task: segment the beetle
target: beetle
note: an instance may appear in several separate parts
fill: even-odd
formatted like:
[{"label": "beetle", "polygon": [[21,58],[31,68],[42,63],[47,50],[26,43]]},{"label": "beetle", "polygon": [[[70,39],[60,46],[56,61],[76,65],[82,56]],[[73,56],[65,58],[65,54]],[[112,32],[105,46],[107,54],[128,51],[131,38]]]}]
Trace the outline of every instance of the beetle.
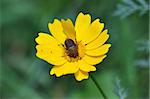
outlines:
[{"label": "beetle", "polygon": [[68,56],[75,58],[78,56],[78,48],[74,41],[71,39],[66,39],[65,42],[66,51]]}]

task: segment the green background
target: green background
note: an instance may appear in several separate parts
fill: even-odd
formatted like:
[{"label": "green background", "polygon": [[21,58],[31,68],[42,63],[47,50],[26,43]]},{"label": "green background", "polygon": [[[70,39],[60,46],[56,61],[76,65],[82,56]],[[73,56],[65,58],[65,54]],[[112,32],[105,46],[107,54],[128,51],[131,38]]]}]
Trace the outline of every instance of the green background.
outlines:
[{"label": "green background", "polygon": [[124,2],[123,0],[55,0],[0,0],[1,7],[0,20],[0,34],[1,48],[0,59],[0,91],[1,99],[103,99],[103,98],[94,84],[91,79],[85,80],[78,82],[75,80],[73,75],[69,75],[58,78],[49,75],[49,71],[52,66],[46,62],[36,57],[35,54],[36,53],[35,46],[36,44],[34,40],[38,35],[38,32],[45,32],[49,33],[48,28],[48,23],[53,21],[55,17],[56,18],[63,19],[71,18],[75,23],[75,19],[79,12],[88,13],[92,14],[92,19],[99,18],[105,23],[105,28],[109,29],[110,38],[108,42],[112,44],[112,46],[108,54],[108,57],[104,59],[104,61],[97,66],[97,71],[90,73],[95,77],[105,93],[109,99],[148,99],[148,86],[149,82],[148,77],[149,69],[149,43],[150,45],[149,36],[149,11],[148,0],[140,0],[141,2],[137,0],[133,0],[131,1],[135,3],[130,4],[131,0]]}]

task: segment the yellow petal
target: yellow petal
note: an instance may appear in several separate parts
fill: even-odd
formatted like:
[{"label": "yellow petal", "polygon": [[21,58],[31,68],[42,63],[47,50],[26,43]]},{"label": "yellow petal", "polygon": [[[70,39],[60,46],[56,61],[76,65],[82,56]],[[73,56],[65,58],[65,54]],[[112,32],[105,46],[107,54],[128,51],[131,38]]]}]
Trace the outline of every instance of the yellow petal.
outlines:
[{"label": "yellow petal", "polygon": [[51,70],[50,71],[50,75],[51,75],[55,74],[58,78],[59,77],[63,75],[63,71],[61,70],[63,70],[62,66],[53,66]]},{"label": "yellow petal", "polygon": [[95,65],[103,61],[103,60],[106,56],[107,55],[99,56],[91,56],[85,55],[83,58],[83,60],[89,64],[94,65]]},{"label": "yellow petal", "polygon": [[57,65],[61,65],[65,63],[66,61],[64,57],[63,58],[64,54],[64,51],[62,45],[56,40],[51,36],[49,34],[43,33],[39,33],[39,35],[35,40],[39,45],[36,46],[37,51],[36,56],[46,61],[51,64]]},{"label": "yellow petal", "polygon": [[48,26],[51,33],[60,43],[64,44],[65,41],[67,37],[63,32],[63,28],[61,22],[59,20],[55,19],[53,23],[49,23]]},{"label": "yellow petal", "polygon": [[94,56],[100,56],[106,54],[111,46],[111,44],[107,44],[103,45],[95,49],[91,50],[87,50],[86,53],[87,55]]},{"label": "yellow petal", "polygon": [[85,14],[85,16],[82,12],[80,13],[79,14],[77,17],[75,24],[76,37],[77,41],[80,41],[85,39],[86,32],[91,22],[91,16],[89,14]]},{"label": "yellow petal", "polygon": [[107,35],[108,30],[104,30],[95,40],[87,44],[86,47],[87,50],[97,48],[104,44],[108,39],[109,37],[108,33]]},{"label": "yellow petal", "polygon": [[38,34],[39,36],[34,40],[40,45],[46,45],[54,47],[60,48],[61,45],[55,38],[48,34],[44,33],[40,33]]},{"label": "yellow petal", "polygon": [[77,63],[78,62],[66,62],[64,65],[60,66],[53,66],[53,67],[50,72],[51,75],[55,74],[57,77],[68,74],[72,74],[77,72],[79,69]]},{"label": "yellow petal", "polygon": [[80,81],[84,79],[88,79],[89,75],[88,73],[80,70],[79,70],[75,73],[75,77],[77,81]]},{"label": "yellow petal", "polygon": [[64,50],[61,48],[53,46],[55,47],[53,47],[50,45],[37,45],[36,47],[37,51],[36,56],[46,61],[51,64],[56,65],[61,65],[65,63],[67,61],[64,57]]},{"label": "yellow petal", "polygon": [[61,22],[63,27],[63,31],[66,35],[68,39],[69,38],[75,41],[75,36],[76,38],[75,34],[76,36],[75,31],[75,29],[73,24],[71,20],[69,19],[66,20],[62,19]]},{"label": "yellow petal", "polygon": [[86,44],[92,41],[98,37],[98,36],[101,32],[104,26],[104,24],[99,22],[99,19],[97,19],[93,22],[91,24],[91,16],[89,14],[85,15],[82,13],[80,13],[77,18],[76,21],[75,27],[76,33],[76,35],[77,41],[81,41],[85,44]]},{"label": "yellow petal", "polygon": [[78,67],[79,65],[80,70],[87,72],[94,71],[96,71],[96,68],[93,66],[87,63],[83,60],[79,60],[78,63]]},{"label": "yellow petal", "polygon": [[85,36],[84,37],[82,41],[85,43],[83,44],[87,44],[92,41],[96,39],[99,35],[104,27],[104,24],[99,22],[99,19],[97,19],[93,22],[92,22],[87,31],[85,31],[85,34],[81,34]]}]

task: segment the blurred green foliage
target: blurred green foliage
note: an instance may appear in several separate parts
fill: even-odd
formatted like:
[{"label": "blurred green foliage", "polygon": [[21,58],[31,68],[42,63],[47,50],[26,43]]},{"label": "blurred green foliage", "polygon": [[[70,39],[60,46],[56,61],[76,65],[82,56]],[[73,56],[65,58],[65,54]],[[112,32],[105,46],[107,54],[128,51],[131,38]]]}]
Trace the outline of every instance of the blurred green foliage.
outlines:
[{"label": "blurred green foliage", "polygon": [[[0,37],[1,42],[0,65],[0,91],[1,99],[67,99],[102,99],[101,95],[98,91],[96,87],[90,78],[81,82],[77,82],[72,75],[65,76],[58,78],[54,76],[49,76],[49,72],[51,65],[42,60],[38,59],[35,55],[36,51],[34,46],[36,45],[34,40],[37,36],[38,32],[45,32],[49,33],[47,25],[48,25],[48,22],[52,22],[54,18],[70,18],[74,21],[79,12],[90,13],[92,16],[93,20],[98,17],[102,20],[100,21],[105,23],[105,27],[109,30],[110,37],[109,41],[112,45],[107,58],[101,63],[97,67],[97,71],[92,73],[91,73],[97,80],[108,97],[110,99],[123,99],[121,95],[125,95],[126,93],[125,99],[148,99],[148,88],[149,82],[148,78],[149,64],[149,46],[150,42],[148,38],[149,28],[149,15],[147,9],[142,16],[135,10],[134,14],[127,11],[121,14],[129,15],[121,18],[122,15],[113,16],[116,11],[123,10],[116,6],[124,1],[118,0],[90,0],[92,1],[84,0],[0,0],[1,7],[0,20]],[[120,87],[116,87],[116,77],[120,79],[121,85]],[[121,86],[125,89],[125,93],[121,92],[118,96]],[[148,5],[149,5],[149,0],[142,0]],[[135,0],[131,0],[137,3],[139,3]],[[131,6],[127,4],[126,6]]]}]

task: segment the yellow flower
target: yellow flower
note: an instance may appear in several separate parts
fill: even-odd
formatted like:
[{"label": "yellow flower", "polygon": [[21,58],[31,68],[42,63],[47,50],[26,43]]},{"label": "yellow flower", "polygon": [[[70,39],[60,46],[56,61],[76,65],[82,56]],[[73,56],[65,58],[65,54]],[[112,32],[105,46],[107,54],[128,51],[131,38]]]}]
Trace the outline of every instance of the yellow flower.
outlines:
[{"label": "yellow flower", "polygon": [[91,71],[96,71],[96,67],[93,65],[95,65],[101,62],[106,56],[105,54],[107,53],[111,45],[112,44],[103,44],[108,40],[109,36],[107,33],[108,31],[106,28],[104,31],[104,23],[100,23],[100,19],[97,19],[92,22],[91,21],[91,16],[88,14],[84,14],[80,12],[76,19],[75,26],[73,24],[71,20],[69,19],[66,20],[62,19],[61,21],[57,19],[54,19],[54,22],[48,24],[49,29],[52,35],[51,35],[44,33],[39,33],[39,35],[36,39],[36,41],[38,45],[36,47],[37,51],[36,56],[48,62],[49,63],[54,65],[51,70],[50,73],[51,75],[55,74],[58,77],[68,74],[74,74],[76,79],[76,80],[80,81],[84,79],[88,79],[90,70]]}]

